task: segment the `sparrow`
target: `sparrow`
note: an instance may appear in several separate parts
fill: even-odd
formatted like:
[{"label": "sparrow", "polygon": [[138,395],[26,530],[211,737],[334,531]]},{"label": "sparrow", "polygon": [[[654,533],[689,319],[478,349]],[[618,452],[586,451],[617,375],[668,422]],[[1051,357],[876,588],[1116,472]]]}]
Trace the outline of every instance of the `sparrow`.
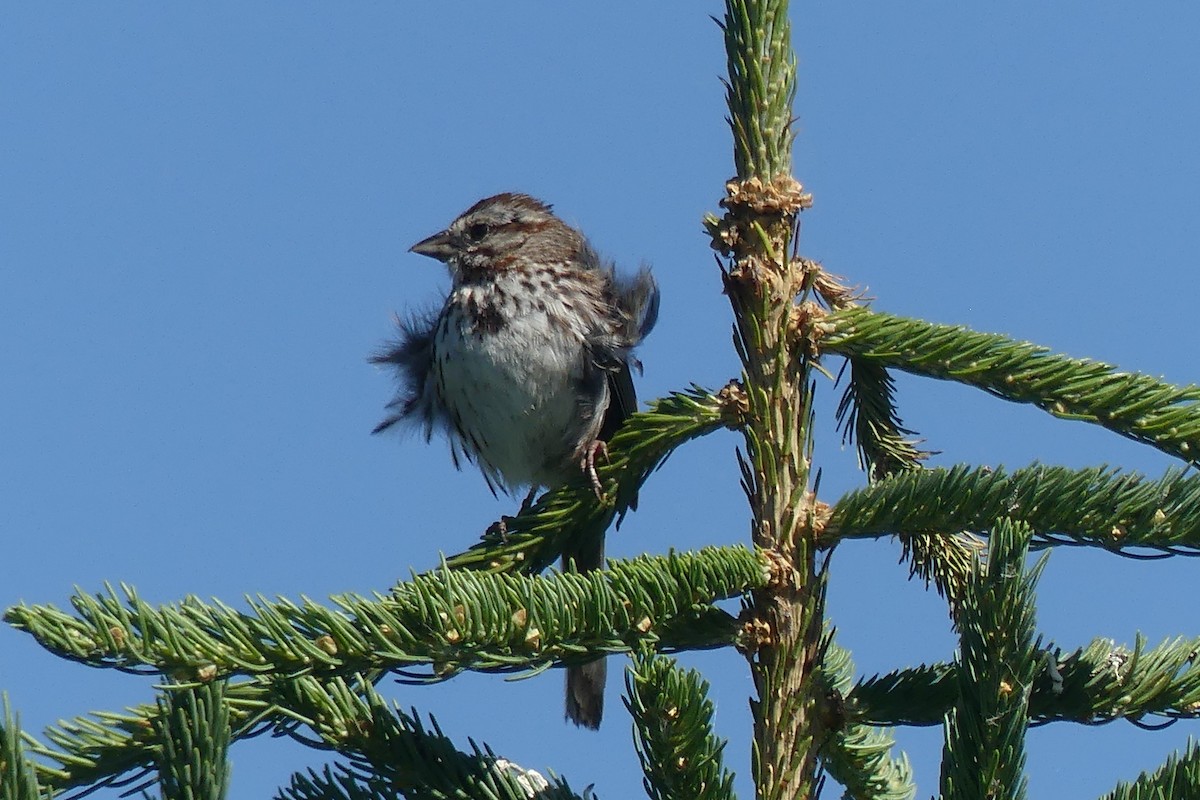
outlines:
[{"label": "sparrow", "polygon": [[[632,372],[642,368],[632,351],[656,324],[660,294],[655,280],[645,266],[630,278],[618,275],[613,264],[601,258],[581,233],[558,218],[547,204],[526,194],[505,193],[479,200],[441,231],[414,244],[410,251],[442,262],[448,268],[452,287],[438,312],[401,321],[398,339],[372,360],[394,370],[400,387],[376,433],[401,425],[417,425],[428,442],[436,431],[446,436],[456,468],[467,462],[477,465],[490,489],[515,496],[528,489],[527,505],[539,489],[553,489],[582,476],[600,494],[595,458],[606,453],[605,444],[637,407]],[[578,725],[598,729],[602,716],[606,667],[603,658],[567,669],[565,717]],[[603,566],[603,538],[592,536],[590,542],[573,544],[563,555],[563,567],[585,573]]]}]

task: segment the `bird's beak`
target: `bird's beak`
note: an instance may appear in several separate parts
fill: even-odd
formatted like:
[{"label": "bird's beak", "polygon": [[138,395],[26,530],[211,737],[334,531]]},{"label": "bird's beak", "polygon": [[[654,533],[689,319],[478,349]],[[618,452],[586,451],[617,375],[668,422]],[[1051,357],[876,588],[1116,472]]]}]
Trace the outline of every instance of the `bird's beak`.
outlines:
[{"label": "bird's beak", "polygon": [[410,252],[430,257],[443,262],[449,261],[454,251],[451,245],[449,233],[444,230],[417,243],[410,248]]}]

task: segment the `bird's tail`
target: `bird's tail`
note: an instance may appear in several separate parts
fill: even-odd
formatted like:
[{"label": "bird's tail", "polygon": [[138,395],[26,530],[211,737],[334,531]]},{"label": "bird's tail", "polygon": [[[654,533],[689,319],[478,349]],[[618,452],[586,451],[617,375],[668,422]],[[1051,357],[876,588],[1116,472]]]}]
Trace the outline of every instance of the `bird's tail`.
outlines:
[{"label": "bird's tail", "polygon": [[[580,666],[569,666],[566,674],[565,717],[579,726],[594,729],[599,728],[602,717],[607,668],[606,660],[602,657],[594,661]],[[575,570],[582,574],[600,568],[603,562],[604,544],[602,535],[594,535],[563,552],[563,570],[570,570],[573,562]]]}]

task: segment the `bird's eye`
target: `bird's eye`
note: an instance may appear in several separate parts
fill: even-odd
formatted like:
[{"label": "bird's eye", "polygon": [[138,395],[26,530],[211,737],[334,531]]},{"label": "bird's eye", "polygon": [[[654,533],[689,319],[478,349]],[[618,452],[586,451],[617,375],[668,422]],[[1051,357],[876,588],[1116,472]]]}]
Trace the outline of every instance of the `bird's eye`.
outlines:
[{"label": "bird's eye", "polygon": [[480,241],[490,230],[488,223],[478,222],[468,226],[466,230],[467,236],[474,241]]}]

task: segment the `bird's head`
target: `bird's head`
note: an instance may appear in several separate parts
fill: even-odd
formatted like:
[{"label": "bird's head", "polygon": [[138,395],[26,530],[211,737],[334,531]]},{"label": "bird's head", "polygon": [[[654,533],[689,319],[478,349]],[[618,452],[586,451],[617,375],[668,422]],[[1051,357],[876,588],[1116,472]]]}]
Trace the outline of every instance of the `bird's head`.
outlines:
[{"label": "bird's head", "polygon": [[504,193],[481,200],[459,216],[445,229],[414,244],[409,251],[439,260],[447,265],[456,283],[483,280],[521,263],[548,264],[569,262],[583,246],[582,236],[552,213],[550,206],[526,194]]}]

